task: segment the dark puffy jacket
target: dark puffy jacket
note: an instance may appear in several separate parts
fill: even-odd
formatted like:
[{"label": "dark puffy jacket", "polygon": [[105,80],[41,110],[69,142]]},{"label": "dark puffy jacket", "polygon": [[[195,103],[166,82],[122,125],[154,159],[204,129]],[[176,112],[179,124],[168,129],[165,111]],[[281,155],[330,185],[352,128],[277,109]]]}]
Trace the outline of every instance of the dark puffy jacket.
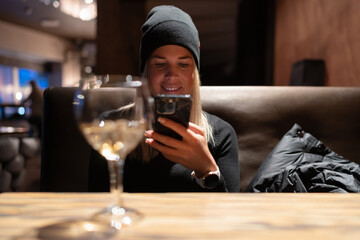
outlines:
[{"label": "dark puffy jacket", "polygon": [[292,129],[288,131],[262,164],[249,185],[246,191],[251,192],[360,192],[360,169],[359,165],[346,159],[332,151],[310,134],[305,132],[299,125],[295,124]]}]

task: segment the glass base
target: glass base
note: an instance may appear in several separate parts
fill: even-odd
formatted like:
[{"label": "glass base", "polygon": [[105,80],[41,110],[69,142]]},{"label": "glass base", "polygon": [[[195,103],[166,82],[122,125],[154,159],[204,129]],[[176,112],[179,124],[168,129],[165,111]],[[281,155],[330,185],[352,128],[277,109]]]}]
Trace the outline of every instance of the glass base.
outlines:
[{"label": "glass base", "polygon": [[116,206],[105,208],[105,209],[93,215],[89,220],[83,219],[65,221],[45,226],[36,230],[35,236],[36,234],[39,239],[69,240],[74,239],[78,240],[99,239],[110,239],[117,233],[125,228],[130,226],[143,217],[141,213],[134,209],[128,208],[124,208]]},{"label": "glass base", "polygon": [[110,226],[115,229],[120,230],[126,227],[129,227],[143,217],[143,215],[135,209],[123,207],[115,206],[111,206],[95,214],[91,219],[97,222],[110,223]]},{"label": "glass base", "polygon": [[117,231],[116,229],[111,227],[105,222],[96,221],[90,220],[70,220],[68,221],[60,222],[37,229],[37,238],[42,239],[70,240],[71,239],[83,240],[94,239],[110,239]]}]

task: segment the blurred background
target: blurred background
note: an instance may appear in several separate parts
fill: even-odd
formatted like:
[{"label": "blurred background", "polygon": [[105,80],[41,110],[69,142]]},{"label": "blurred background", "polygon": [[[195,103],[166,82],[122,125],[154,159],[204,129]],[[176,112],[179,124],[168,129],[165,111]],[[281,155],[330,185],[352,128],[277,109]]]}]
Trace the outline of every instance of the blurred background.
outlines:
[{"label": "blurred background", "polygon": [[337,86],[360,86],[360,29],[357,25],[360,19],[360,1],[354,0],[176,0],[106,0],[102,1],[90,0],[0,0],[0,103],[19,103],[31,93],[29,82],[33,79],[41,90],[51,86],[73,86],[84,75],[91,73],[138,74],[140,30],[147,14],[153,6],[165,4],[178,6],[191,15],[200,33],[201,49],[201,77],[203,85],[314,85]]}]

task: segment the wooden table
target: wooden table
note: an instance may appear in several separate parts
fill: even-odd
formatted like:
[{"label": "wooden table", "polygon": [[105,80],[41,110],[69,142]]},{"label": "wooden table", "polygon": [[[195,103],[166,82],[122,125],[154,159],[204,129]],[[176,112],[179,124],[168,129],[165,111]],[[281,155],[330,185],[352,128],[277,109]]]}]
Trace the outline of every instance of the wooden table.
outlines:
[{"label": "wooden table", "polygon": [[[360,239],[360,194],[333,194],[329,193],[309,194],[287,194],[217,193],[166,193],[158,194],[147,193],[143,194],[124,194],[126,206],[136,208],[143,213],[144,217],[131,228],[127,228],[112,239],[238,239],[343,239]],[[0,239],[36,239],[36,229],[52,223],[70,219],[89,216],[105,206],[108,202],[110,195],[105,193],[4,193],[0,195]]]}]

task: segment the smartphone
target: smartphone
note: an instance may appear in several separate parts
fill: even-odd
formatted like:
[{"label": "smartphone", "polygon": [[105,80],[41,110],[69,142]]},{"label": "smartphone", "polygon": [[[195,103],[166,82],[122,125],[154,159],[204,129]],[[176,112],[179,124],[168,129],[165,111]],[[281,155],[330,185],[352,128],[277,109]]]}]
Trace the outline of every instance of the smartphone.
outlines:
[{"label": "smartphone", "polygon": [[154,130],[159,133],[181,140],[182,138],[181,136],[172,130],[164,126],[157,121],[158,117],[162,117],[170,119],[177,122],[181,124],[187,128],[190,118],[190,113],[192,105],[192,99],[190,95],[159,95],[155,97],[155,119]]}]

